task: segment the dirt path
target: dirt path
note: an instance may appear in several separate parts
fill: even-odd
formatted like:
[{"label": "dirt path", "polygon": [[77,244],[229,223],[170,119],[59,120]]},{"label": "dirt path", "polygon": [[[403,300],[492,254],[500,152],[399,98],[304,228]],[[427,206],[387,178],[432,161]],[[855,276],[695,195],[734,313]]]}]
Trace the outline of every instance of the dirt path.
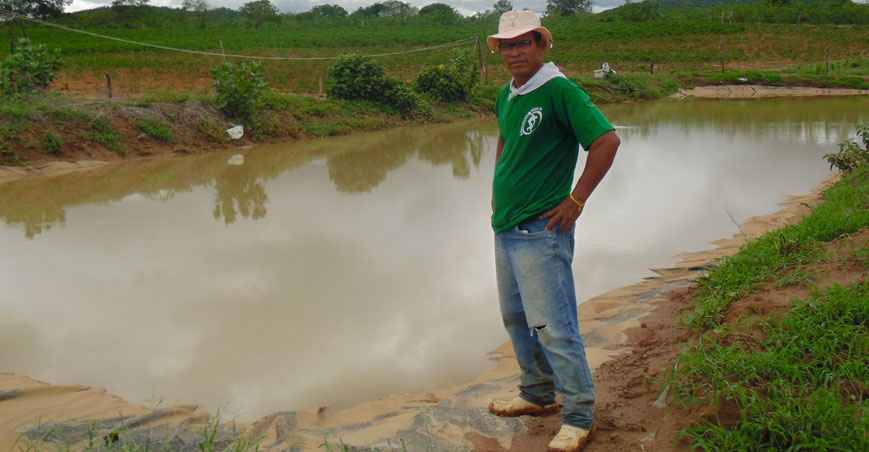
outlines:
[{"label": "dirt path", "polygon": [[[662,380],[676,353],[691,335],[680,327],[679,314],[686,306],[694,280],[721,257],[735,254],[744,242],[767,231],[797,222],[819,201],[821,191],[833,182],[832,178],[807,195],[789,198],[776,213],[747,219],[736,236],[714,242],[715,249],[678,256],[679,263],[672,267],[653,270],[658,275],[588,300],[580,306],[581,327],[597,382],[599,432],[588,450],[671,450],[675,431],[698,414],[653,408]],[[325,438],[357,446],[386,448],[403,442],[410,450],[545,451],[545,445],[558,428],[558,417],[505,419],[489,415],[485,409],[490,398],[515,395],[519,372],[509,342],[491,354],[494,367],[471,382],[426,393],[396,394],[340,410],[305,410],[275,413],[248,425],[238,425],[238,430],[261,437],[263,450],[319,450]],[[54,386],[21,376],[0,373],[0,450],[8,450],[17,439],[39,439],[47,431],[62,432],[54,437],[63,442],[83,441],[89,424],[111,428],[127,425],[129,438],[149,440],[184,437],[195,442],[195,431],[208,421],[207,415],[190,406],[151,408],[133,405],[100,389],[75,386]]]},{"label": "dirt path", "polygon": [[784,87],[757,85],[716,85],[712,86],[701,86],[690,89],[682,89],[671,97],[678,98],[684,98],[688,97],[710,99],[749,99],[795,97],[845,96],[869,95],[869,90],[837,88],[793,87]]}]

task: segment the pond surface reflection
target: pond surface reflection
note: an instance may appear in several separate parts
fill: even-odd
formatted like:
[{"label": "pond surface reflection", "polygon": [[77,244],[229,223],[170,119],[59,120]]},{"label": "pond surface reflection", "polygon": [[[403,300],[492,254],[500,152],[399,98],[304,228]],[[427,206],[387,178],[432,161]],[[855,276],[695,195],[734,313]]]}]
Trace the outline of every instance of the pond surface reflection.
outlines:
[{"label": "pond surface reflection", "polygon": [[[93,172],[0,184],[0,369],[54,382],[99,385],[135,402],[197,403],[228,416],[248,419],[279,410],[345,405],[399,391],[420,391],[465,381],[488,367],[485,354],[507,340],[497,311],[491,231],[488,224],[491,178],[497,132],[492,120],[399,130],[335,139],[263,147],[246,152],[243,166],[226,165],[231,152],[106,166]],[[733,102],[666,102],[605,108],[624,140],[615,166],[590,201],[578,225],[575,273],[581,299],[650,275],[647,268],[667,265],[675,253],[694,250],[736,231],[733,221],[774,210],[785,195],[806,192],[831,173],[821,157],[868,115],[869,101],[845,99]]]}]

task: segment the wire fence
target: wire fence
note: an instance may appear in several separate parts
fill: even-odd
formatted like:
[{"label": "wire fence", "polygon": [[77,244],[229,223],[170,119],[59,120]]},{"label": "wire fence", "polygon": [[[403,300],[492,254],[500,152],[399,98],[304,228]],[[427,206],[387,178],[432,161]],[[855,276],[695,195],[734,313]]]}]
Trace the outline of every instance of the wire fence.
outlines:
[{"label": "wire fence", "polygon": [[[40,25],[73,33],[80,34],[100,39],[109,40],[142,47],[187,54],[203,56],[266,61],[310,62],[315,61],[330,61],[337,60],[341,56],[315,57],[291,57],[230,54],[223,52],[214,52],[180,48],[131,40],[70,27],[17,14],[0,11],[0,15],[9,19],[22,19]],[[478,42],[478,37],[474,36],[446,43],[425,47],[399,51],[362,55],[364,57],[375,58],[404,55],[456,47]]]}]

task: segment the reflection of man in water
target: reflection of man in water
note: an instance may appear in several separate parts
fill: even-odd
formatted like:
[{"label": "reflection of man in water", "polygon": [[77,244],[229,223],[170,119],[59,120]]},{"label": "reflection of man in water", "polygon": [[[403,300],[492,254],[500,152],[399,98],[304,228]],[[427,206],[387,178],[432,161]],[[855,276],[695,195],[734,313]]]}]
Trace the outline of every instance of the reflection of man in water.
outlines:
[{"label": "reflection of man in water", "polygon": [[[552,44],[552,35],[531,11],[511,11],[501,15],[498,34],[488,37],[488,47],[499,52],[513,80],[499,91],[496,107],[500,132],[493,185],[492,226],[495,232],[496,269],[502,319],[510,337],[521,371],[518,396],[510,400],[492,400],[489,411],[500,416],[542,415],[556,412],[555,391],[563,396],[562,428],[549,445],[551,451],[578,451],[585,445],[592,429],[594,397],[592,378],[579,330],[572,266],[575,224],[588,198],[611,166],[620,142],[610,123],[576,84],[565,77],[553,63],[542,63],[546,51]],[[585,168],[575,188],[571,187],[580,144],[588,153]]]}]

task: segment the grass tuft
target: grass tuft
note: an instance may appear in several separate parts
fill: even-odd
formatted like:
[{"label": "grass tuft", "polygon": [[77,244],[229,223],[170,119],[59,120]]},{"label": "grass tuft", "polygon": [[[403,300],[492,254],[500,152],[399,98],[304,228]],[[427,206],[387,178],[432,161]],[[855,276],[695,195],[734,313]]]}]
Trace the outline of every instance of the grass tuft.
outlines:
[{"label": "grass tuft", "polygon": [[107,148],[121,155],[125,155],[121,141],[121,136],[114,128],[109,120],[103,116],[98,116],[92,121],[90,130],[87,135],[90,140],[103,145]]},{"label": "grass tuft", "polygon": [[137,120],[135,124],[136,128],[146,135],[156,140],[166,143],[171,143],[174,139],[174,135],[170,126],[164,122],[156,119],[148,118],[144,118]]},{"label": "grass tuft", "polygon": [[740,416],[734,425],[724,426],[714,418],[682,432],[697,448],[705,450],[869,450],[869,405],[865,399],[865,391],[869,384],[869,368],[866,364],[869,347],[869,281],[845,287],[834,286],[796,304],[783,318],[769,322],[762,328],[766,339],[759,341],[724,341],[731,333],[724,333],[721,340],[699,345],[680,356],[672,384],[677,398],[686,404],[699,403],[720,404],[724,401],[736,402]]}]

